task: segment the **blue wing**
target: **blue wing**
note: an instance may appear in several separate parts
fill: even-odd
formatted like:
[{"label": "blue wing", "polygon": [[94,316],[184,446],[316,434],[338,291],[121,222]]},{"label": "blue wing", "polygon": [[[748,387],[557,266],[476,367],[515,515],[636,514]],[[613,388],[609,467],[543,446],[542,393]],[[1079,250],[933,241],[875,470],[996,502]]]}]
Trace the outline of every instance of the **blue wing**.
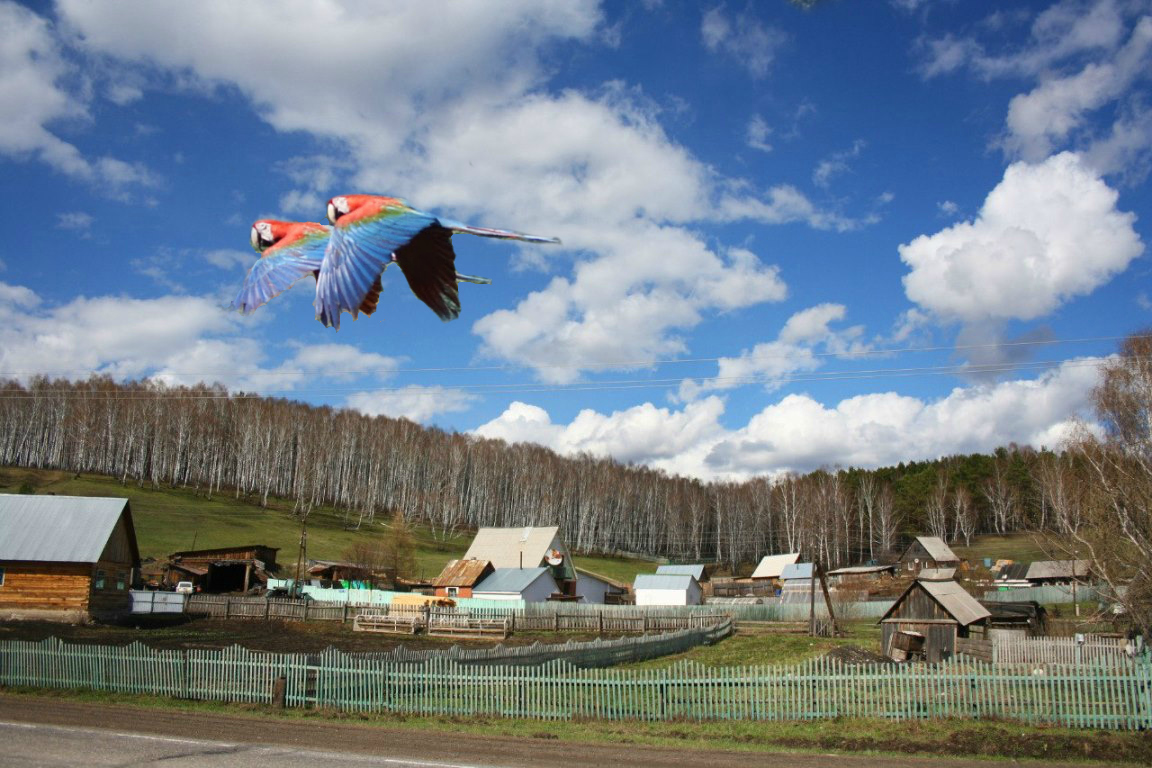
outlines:
[{"label": "blue wing", "polygon": [[334,227],[328,252],[319,271],[315,304],[317,319],[326,325],[339,329],[340,313],[347,312],[357,319],[362,304],[387,266],[393,262],[393,253],[405,245],[424,229],[436,221],[435,217],[401,205],[393,205],[381,209],[377,212]]},{"label": "blue wing", "polygon": [[230,307],[247,315],[290,287],[299,280],[318,273],[321,269],[325,251],[330,239],[327,229],[323,232],[311,233],[289,245],[276,245],[266,251],[250,269],[240,290]]}]

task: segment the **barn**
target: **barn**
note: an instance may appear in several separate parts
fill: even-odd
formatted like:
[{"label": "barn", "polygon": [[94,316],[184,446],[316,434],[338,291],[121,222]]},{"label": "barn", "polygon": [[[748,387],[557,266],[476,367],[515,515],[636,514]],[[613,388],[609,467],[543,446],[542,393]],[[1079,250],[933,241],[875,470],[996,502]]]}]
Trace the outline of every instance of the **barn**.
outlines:
[{"label": "barn", "polygon": [[253,585],[267,583],[269,572],[275,572],[277,568],[276,560],[278,549],[261,544],[251,544],[225,547],[177,552],[172,554],[167,569],[166,582],[170,587],[181,581],[191,581],[199,588],[207,592],[218,593],[249,590]]},{"label": "barn", "polygon": [[12,495],[0,494],[0,618],[43,619],[80,623],[114,618],[131,612],[130,588],[141,563],[128,499],[118,498]]},{"label": "barn", "polygon": [[919,579],[910,584],[880,621],[882,628],[882,653],[897,660],[919,659],[932,663],[948,659],[956,653],[957,639],[983,634],[991,613],[973,597],[967,593],[959,583],[950,578],[945,580]]}]

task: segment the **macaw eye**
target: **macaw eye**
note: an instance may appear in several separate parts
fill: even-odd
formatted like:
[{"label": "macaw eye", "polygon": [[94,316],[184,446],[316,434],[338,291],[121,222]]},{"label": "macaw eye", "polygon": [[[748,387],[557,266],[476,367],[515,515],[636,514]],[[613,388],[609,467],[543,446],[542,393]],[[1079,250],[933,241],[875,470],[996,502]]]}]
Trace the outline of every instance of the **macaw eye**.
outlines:
[{"label": "macaw eye", "polygon": [[257,227],[253,226],[251,230],[250,237],[251,245],[256,252],[261,253],[266,249]]},{"label": "macaw eye", "polygon": [[330,223],[335,225],[340,215],[334,201],[329,201],[327,208],[327,216]]}]

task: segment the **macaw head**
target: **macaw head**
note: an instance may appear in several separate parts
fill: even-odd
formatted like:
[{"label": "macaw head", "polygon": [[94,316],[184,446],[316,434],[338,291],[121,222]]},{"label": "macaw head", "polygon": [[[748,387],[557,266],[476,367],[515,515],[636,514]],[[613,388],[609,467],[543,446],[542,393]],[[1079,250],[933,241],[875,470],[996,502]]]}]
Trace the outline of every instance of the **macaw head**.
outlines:
[{"label": "macaw head", "polygon": [[347,196],[338,196],[331,199],[327,205],[327,216],[330,223],[334,225],[340,217],[349,213],[351,209]]},{"label": "macaw head", "polygon": [[252,246],[258,253],[262,253],[279,239],[273,228],[274,221],[261,220],[254,223],[251,230],[250,238]]}]

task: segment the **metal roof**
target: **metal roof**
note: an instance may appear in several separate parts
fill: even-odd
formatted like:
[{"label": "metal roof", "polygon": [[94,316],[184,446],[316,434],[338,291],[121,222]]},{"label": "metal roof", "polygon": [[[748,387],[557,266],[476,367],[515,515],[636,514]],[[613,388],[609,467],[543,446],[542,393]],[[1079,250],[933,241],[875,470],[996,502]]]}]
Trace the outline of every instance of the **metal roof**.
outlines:
[{"label": "metal roof", "polygon": [[677,565],[669,564],[658,566],[656,573],[660,575],[690,575],[699,582],[703,579],[705,569],[705,565],[691,564],[681,564]]},{"label": "metal roof", "polygon": [[472,587],[482,580],[486,571],[491,570],[491,564],[485,560],[475,560],[461,559],[449,562],[444,569],[431,583],[436,587]]},{"label": "metal roof", "polygon": [[794,553],[780,554],[764,556],[751,576],[752,579],[763,578],[779,578],[785,566],[795,564],[799,559],[800,555],[799,551]]},{"label": "metal roof", "polygon": [[126,513],[133,555],[138,560],[127,498],[19,495],[0,494],[0,560],[22,561],[95,563],[99,561],[122,515]]},{"label": "metal roof", "polygon": [[1057,560],[1053,561],[1039,561],[1033,562],[1028,566],[1025,578],[1030,580],[1039,579],[1072,579],[1075,574],[1075,578],[1087,578],[1091,573],[1093,563],[1089,560]]},{"label": "metal roof", "polygon": [[690,574],[642,574],[636,576],[633,586],[634,591],[644,590],[689,590],[694,580]]},{"label": "metal roof", "polygon": [[879,573],[885,571],[890,571],[895,570],[896,566],[892,563],[887,565],[859,566],[846,567],[826,572],[828,576],[834,576],[864,574]]},{"label": "metal roof", "polygon": [[780,579],[784,581],[799,579],[813,579],[813,563],[793,563],[785,566],[781,573]]},{"label": "metal roof", "polygon": [[558,533],[558,526],[535,527],[502,528],[482,527],[477,532],[463,559],[482,560],[490,561],[496,569],[513,568],[535,568],[544,561]]},{"label": "metal roof", "polygon": [[532,568],[499,568],[473,588],[473,593],[521,593],[543,575],[547,574],[549,569],[545,567],[534,567]]},{"label": "metal roof", "polygon": [[921,545],[932,559],[938,562],[946,562],[959,561],[958,557],[940,537],[920,536],[915,538]]}]

